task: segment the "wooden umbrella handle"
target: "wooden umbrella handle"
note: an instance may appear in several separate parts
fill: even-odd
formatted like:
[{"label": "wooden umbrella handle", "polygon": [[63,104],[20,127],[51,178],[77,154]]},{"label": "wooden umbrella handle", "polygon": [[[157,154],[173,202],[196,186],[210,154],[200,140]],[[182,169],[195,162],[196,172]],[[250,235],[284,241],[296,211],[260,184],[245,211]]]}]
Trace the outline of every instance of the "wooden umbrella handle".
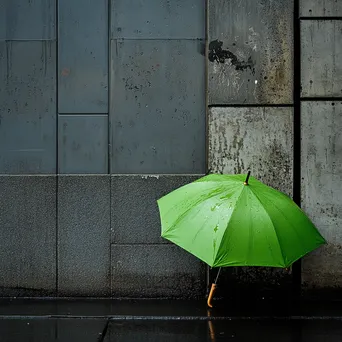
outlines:
[{"label": "wooden umbrella handle", "polygon": [[212,283],[210,291],[207,302],[207,305],[211,308],[213,307],[211,303],[213,296],[217,286],[216,284]]}]

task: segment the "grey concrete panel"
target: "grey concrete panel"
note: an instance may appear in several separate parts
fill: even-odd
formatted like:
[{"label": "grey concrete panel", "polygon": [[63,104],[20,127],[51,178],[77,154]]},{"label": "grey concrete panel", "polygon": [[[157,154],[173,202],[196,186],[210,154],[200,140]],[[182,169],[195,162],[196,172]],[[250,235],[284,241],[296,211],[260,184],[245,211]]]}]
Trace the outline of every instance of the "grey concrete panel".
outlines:
[{"label": "grey concrete panel", "polygon": [[342,221],[342,195],[341,191],[342,177],[342,101],[338,102],[303,102],[302,107],[302,164],[301,168],[302,180],[302,207],[329,243],[312,253],[304,259],[302,266],[302,278],[305,288],[342,288],[342,271],[341,267],[342,249],[342,235],[341,231]]},{"label": "grey concrete panel", "polygon": [[300,15],[302,16],[309,17],[313,16],[314,17],[331,17],[342,16],[342,2],[339,0],[300,0]]},{"label": "grey concrete panel", "polygon": [[149,298],[154,297],[193,298],[205,296],[205,267],[203,263],[186,251],[175,245],[153,245],[112,245],[112,295],[114,298],[121,297]]},{"label": "grey concrete panel", "polygon": [[59,102],[58,107],[59,113],[75,114],[76,113],[108,113],[108,0],[75,0],[71,1],[67,0],[59,0],[59,23],[58,46],[59,64],[58,68],[59,76]]},{"label": "grey concrete panel", "polygon": [[58,165],[59,173],[78,174],[108,174],[108,115],[60,115],[58,120],[59,132],[58,130],[59,142],[59,146],[58,150],[59,158]]},{"label": "grey concrete panel", "polygon": [[20,42],[0,42],[0,154],[0,173],[55,173],[56,167],[56,47],[54,42],[42,41],[22,41]]},{"label": "grey concrete panel", "polygon": [[208,66],[209,80],[209,103],[214,104],[274,104],[287,104],[292,102],[293,65],[293,0],[280,0],[276,1],[266,0],[248,0],[244,1],[236,0],[209,0],[209,62]]},{"label": "grey concrete panel", "polygon": [[292,177],[293,163],[292,159],[293,151],[293,113],[291,108],[260,108],[211,108],[209,114],[209,168],[212,172],[227,173],[245,173],[250,169],[252,175],[269,185],[291,196],[292,192]]},{"label": "grey concrete panel", "polygon": [[112,155],[111,156],[111,173],[175,173],[188,174],[205,172],[205,58],[200,52],[202,42],[194,40],[129,40],[127,41],[112,41],[111,111],[110,109]]},{"label": "grey concrete panel", "polygon": [[301,22],[301,68],[302,96],[306,97],[315,96],[326,96],[330,97],[335,96],[342,96],[342,21],[330,20],[319,21],[317,20],[306,20]]},{"label": "grey concrete panel", "polygon": [[58,180],[58,295],[87,296],[108,296],[110,288],[110,176],[60,176]]},{"label": "grey concrete panel", "polygon": [[0,40],[54,40],[56,37],[55,27],[56,19],[56,0],[14,0],[1,0],[0,5]]},{"label": "grey concrete panel", "polygon": [[0,228],[0,296],[40,296],[55,295],[56,285],[56,178],[52,176],[0,176]]},{"label": "grey concrete panel", "polygon": [[143,0],[139,1],[133,0],[111,0],[111,18],[112,38],[131,38],[155,39],[170,38],[174,39],[185,38],[189,39],[196,38],[205,38],[205,1],[191,0]]},{"label": "grey concrete panel", "polygon": [[145,176],[131,175],[125,176],[112,176],[111,181],[111,220],[112,242],[124,244],[141,243],[166,243],[167,240],[160,238],[161,228],[158,206],[156,201],[163,196],[172,191],[199,178],[201,176],[176,176],[167,175],[163,176],[155,175]]}]

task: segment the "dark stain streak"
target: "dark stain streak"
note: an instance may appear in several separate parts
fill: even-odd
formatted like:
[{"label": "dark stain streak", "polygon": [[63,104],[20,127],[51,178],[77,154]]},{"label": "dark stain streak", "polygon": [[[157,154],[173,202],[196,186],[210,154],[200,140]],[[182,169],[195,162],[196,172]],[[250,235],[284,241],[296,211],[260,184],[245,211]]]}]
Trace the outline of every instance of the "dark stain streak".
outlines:
[{"label": "dark stain streak", "polygon": [[236,70],[243,71],[249,69],[253,71],[254,74],[254,63],[252,60],[251,56],[249,57],[247,61],[243,61],[239,60],[237,56],[231,52],[232,51],[222,49],[223,42],[218,40],[215,40],[210,42],[209,47],[209,55],[208,57],[210,62],[224,63],[228,58],[233,66],[235,66]]}]

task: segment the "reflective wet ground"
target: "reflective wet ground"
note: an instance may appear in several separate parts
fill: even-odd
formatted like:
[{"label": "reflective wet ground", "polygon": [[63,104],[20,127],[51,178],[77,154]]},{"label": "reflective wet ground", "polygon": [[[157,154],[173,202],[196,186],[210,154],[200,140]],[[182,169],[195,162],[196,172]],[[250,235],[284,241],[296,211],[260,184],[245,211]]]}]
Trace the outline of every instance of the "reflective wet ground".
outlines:
[{"label": "reflective wet ground", "polygon": [[204,342],[221,341],[248,342],[252,341],[269,342],[342,342],[342,322],[321,320],[317,321],[237,321],[215,321],[211,322],[203,321],[162,321],[158,320],[130,321],[114,321],[90,319],[6,319],[0,321],[0,341],[22,342],[31,341],[38,342],[63,341],[79,341],[90,342],[95,341],[114,342],[139,342],[146,341],[185,342],[200,341]]},{"label": "reflective wet ground", "polygon": [[145,341],[177,342],[208,341],[302,342],[342,342],[342,307],[341,302],[312,302],[304,303],[290,312],[277,302],[251,305],[251,303],[235,308],[226,304],[218,305],[215,309],[208,311],[204,301],[193,302],[179,301],[131,301],[101,300],[52,300],[0,299],[0,342],[7,341],[15,342],[20,341],[30,342],[69,341],[99,342],[124,341],[134,342]]}]

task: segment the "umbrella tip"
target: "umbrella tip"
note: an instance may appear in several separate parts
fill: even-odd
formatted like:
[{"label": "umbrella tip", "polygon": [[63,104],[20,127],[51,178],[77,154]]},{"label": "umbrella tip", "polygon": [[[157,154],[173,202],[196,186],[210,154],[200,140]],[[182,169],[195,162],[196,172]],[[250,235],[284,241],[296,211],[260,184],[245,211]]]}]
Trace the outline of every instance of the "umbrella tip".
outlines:
[{"label": "umbrella tip", "polygon": [[251,171],[249,170],[247,174],[246,180],[244,181],[244,185],[248,185],[248,181],[250,176]]}]

